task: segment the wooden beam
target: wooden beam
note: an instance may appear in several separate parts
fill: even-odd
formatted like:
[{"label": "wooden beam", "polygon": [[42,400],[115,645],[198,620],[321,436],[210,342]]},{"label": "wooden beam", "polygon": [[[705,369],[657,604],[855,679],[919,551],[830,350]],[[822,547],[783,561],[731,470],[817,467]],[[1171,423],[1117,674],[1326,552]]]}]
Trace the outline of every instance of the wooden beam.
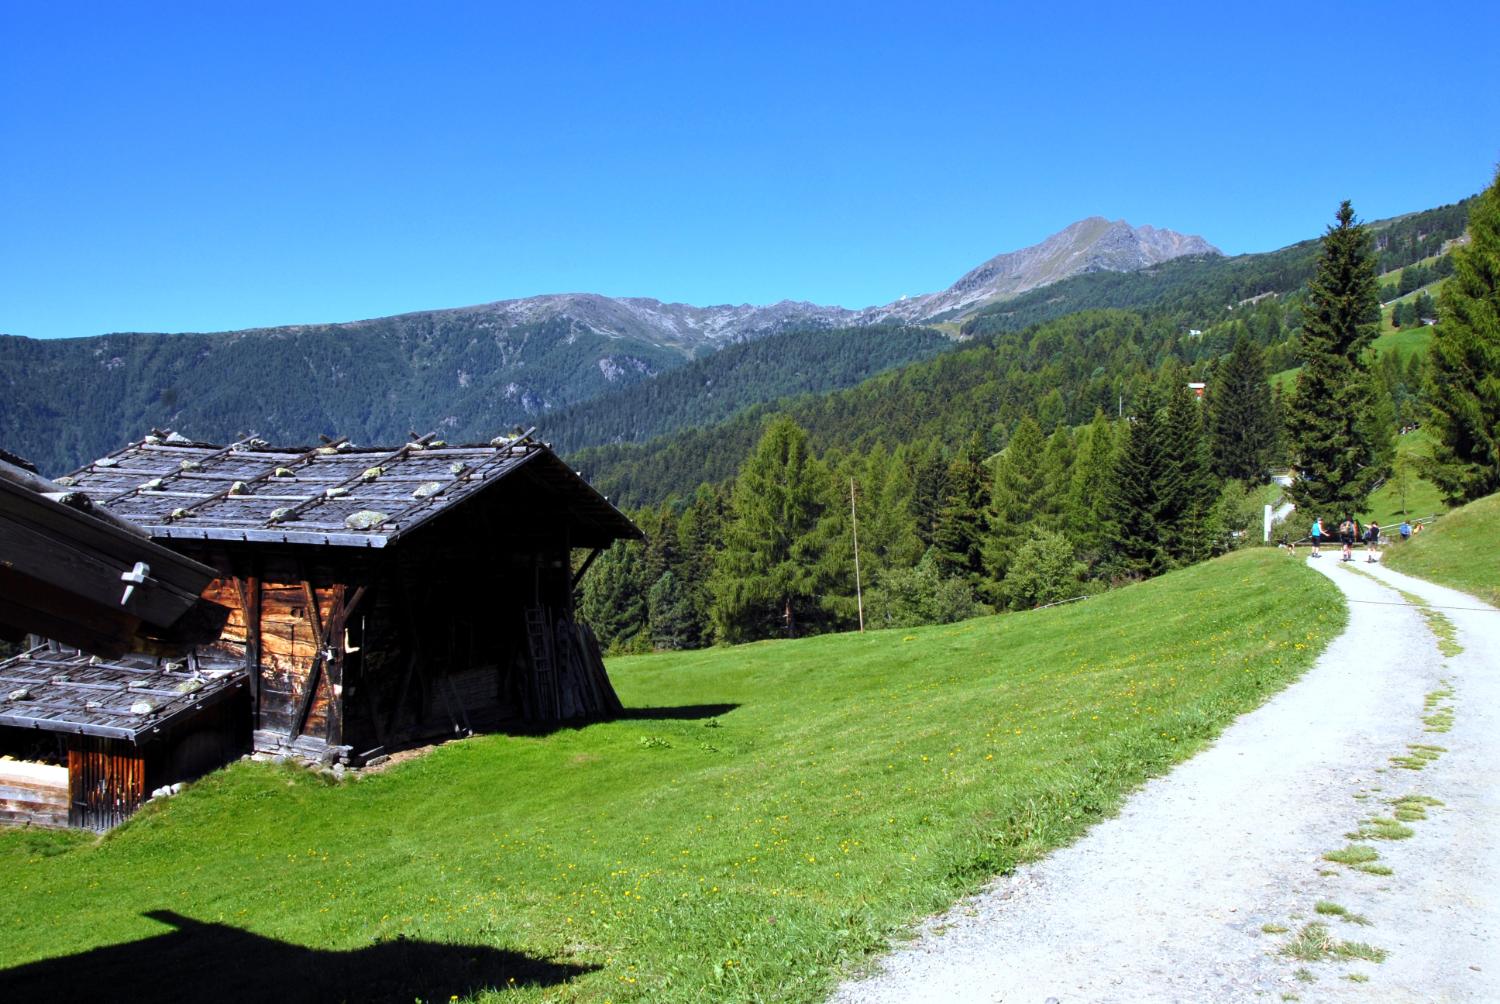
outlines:
[{"label": "wooden beam", "polygon": [[592,564],[603,552],[605,548],[594,548],[590,553],[574,575],[571,580],[570,589],[576,589],[584,575],[588,571]]},{"label": "wooden beam", "polygon": [[[164,579],[181,575],[172,565],[177,556],[161,556],[163,548],[142,538],[82,533],[77,525],[52,526],[32,521],[29,515],[46,518],[41,509],[23,512],[7,511],[0,519],[0,552],[7,566],[107,607],[117,607],[141,619],[166,627],[192,607],[214,573],[205,566],[184,562],[189,569],[202,569],[204,577],[190,576],[198,591],[181,588]],[[121,603],[125,585],[120,576],[138,561],[153,566],[147,582],[136,587],[128,603]],[[59,512],[74,512],[57,506]]]}]

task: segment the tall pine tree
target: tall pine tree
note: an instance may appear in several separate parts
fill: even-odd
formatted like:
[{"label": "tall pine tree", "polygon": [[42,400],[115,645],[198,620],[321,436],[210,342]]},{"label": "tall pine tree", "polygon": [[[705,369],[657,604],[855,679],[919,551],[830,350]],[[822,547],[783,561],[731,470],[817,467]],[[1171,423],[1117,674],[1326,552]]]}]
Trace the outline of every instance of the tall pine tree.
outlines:
[{"label": "tall pine tree", "polygon": [[1177,470],[1169,455],[1158,393],[1154,388],[1147,388],[1124,432],[1103,508],[1105,520],[1113,535],[1105,564],[1118,576],[1137,577],[1157,574],[1169,568],[1172,560],[1163,545],[1165,531],[1161,518],[1162,498],[1175,496]]},{"label": "tall pine tree", "polygon": [[948,490],[939,518],[934,541],[940,568],[945,575],[962,578],[972,588],[978,588],[982,580],[983,566],[982,550],[987,527],[986,520],[989,498],[983,445],[978,433],[974,433],[948,470]]},{"label": "tall pine tree", "polygon": [[1368,234],[1346,199],[1324,237],[1315,276],[1309,284],[1301,337],[1304,362],[1288,411],[1287,419],[1298,476],[1288,493],[1307,517],[1337,518],[1365,510],[1369,494],[1382,472],[1366,418],[1370,405],[1364,353],[1379,328],[1379,308],[1374,255]]},{"label": "tall pine tree", "polygon": [[1164,412],[1162,433],[1166,454],[1159,498],[1159,519],[1163,534],[1162,546],[1175,561],[1189,563],[1209,556],[1214,542],[1209,527],[1211,510],[1219,495],[1219,486],[1212,471],[1202,403],[1186,385],[1183,371],[1171,366],[1166,373],[1167,382],[1163,390],[1169,402]]},{"label": "tall pine tree", "polygon": [[1469,222],[1470,243],[1454,251],[1454,274],[1440,293],[1440,319],[1431,349],[1429,394],[1434,440],[1434,460],[1430,475],[1450,502],[1465,502],[1500,490],[1500,174],[1499,170],[1494,181],[1471,206]]},{"label": "tall pine tree", "polygon": [[1268,480],[1279,433],[1272,402],[1272,393],[1267,377],[1263,351],[1242,332],[1236,339],[1230,353],[1217,367],[1207,390],[1211,431],[1213,468],[1218,477],[1260,484]]}]

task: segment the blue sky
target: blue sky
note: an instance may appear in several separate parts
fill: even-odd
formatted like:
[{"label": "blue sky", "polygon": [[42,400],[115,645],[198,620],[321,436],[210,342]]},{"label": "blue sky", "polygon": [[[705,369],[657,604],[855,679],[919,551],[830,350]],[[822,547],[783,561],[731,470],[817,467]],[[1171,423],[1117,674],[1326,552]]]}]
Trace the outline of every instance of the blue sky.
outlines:
[{"label": "blue sky", "polygon": [[1220,5],[1016,5],[252,3],[48,4],[0,0],[0,332],[47,338],[129,330],[210,330],[359,318],[551,292],[588,291],[708,304],[802,299],[857,307],[944,287],[973,265],[1095,214],[1200,234],[1230,253],[1267,250],[1319,233],[1343,197],[1371,219],[1448,203],[1486,186],[1500,157],[1500,5],[1491,3]]}]

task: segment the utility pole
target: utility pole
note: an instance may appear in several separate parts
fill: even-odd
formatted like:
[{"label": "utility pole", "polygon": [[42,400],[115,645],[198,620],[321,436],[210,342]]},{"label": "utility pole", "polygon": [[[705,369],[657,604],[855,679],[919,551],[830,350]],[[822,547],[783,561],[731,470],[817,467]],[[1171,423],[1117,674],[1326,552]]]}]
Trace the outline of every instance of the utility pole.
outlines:
[{"label": "utility pole", "polygon": [[859,624],[859,631],[864,632],[864,622],[862,602],[862,591],[860,575],[857,530],[857,511],[855,501],[855,480],[851,475],[850,482],[851,514],[857,601]]}]

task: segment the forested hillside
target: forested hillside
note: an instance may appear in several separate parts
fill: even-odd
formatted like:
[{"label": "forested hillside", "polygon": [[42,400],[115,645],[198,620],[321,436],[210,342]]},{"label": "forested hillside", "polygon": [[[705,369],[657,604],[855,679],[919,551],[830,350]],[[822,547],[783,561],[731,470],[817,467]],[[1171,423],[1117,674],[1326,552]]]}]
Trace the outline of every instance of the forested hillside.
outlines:
[{"label": "forested hillside", "polygon": [[[691,429],[641,445],[607,446],[576,451],[569,459],[605,493],[627,505],[651,504],[674,494],[689,495],[700,482],[728,479],[759,437],[771,415],[786,414],[807,430],[816,450],[867,450],[876,445],[936,443],[956,448],[978,433],[986,456],[1004,447],[1013,426],[1029,413],[1048,434],[1059,426],[1087,424],[1098,410],[1112,416],[1130,410],[1162,361],[1182,359],[1195,379],[1203,373],[1200,363],[1229,349],[1217,339],[1187,338],[1169,321],[1127,311],[1099,310],[1078,313],[1018,332],[980,338],[975,344],[875,377],[845,391],[787,399],[745,410],[721,425]],[[1285,338],[1274,302],[1256,313],[1263,323],[1238,326],[1263,346]]]},{"label": "forested hillside", "polygon": [[[574,451],[573,459],[603,490],[627,505],[649,504],[731,476],[772,415],[785,413],[806,428],[816,449],[863,449],[933,440],[954,445],[979,430],[986,451],[998,451],[1021,416],[1032,413],[1046,430],[1089,422],[1096,409],[1112,414],[1128,413],[1141,387],[1165,359],[1184,363],[1192,380],[1206,379],[1209,363],[1225,355],[1241,333],[1264,351],[1272,373],[1298,365],[1302,294],[1316,263],[1320,241],[1310,240],[1274,252],[1234,257],[1181,258],[1135,273],[1098,272],[1075,277],[984,310],[961,327],[971,346],[872,379],[843,393],[785,398],[750,407],[718,425],[709,425],[717,411],[706,413],[691,428],[638,445],[623,436],[613,443]],[[1452,270],[1448,258],[1432,256],[1463,233],[1469,199],[1456,204],[1368,225],[1378,268],[1400,270],[1400,286]],[[623,411],[635,413],[631,399],[642,394],[664,413],[692,416],[696,385],[655,381],[615,395]],[[1406,425],[1421,381],[1420,360],[1404,367],[1382,365],[1379,374]],[[560,443],[604,442],[586,435],[568,435]]]},{"label": "forested hillside", "polygon": [[730,346],[650,380],[544,416],[538,422],[550,442],[561,451],[597,444],[641,442],[682,428],[717,423],[750,406],[785,396],[825,391],[850,386],[890,368],[929,357],[954,347],[954,341],[930,328],[876,325],[862,328],[787,333]]},{"label": "forested hillside", "polygon": [[[1426,345],[1411,345],[1380,308],[1380,284],[1398,290],[1448,274],[1476,276],[1489,253],[1478,241],[1454,248],[1447,210],[1399,228],[1364,227],[1346,201],[1322,240],[1217,276],[1263,289],[1213,320],[1184,323],[1183,304],[1209,304],[1226,286],[1180,284],[1188,298],[1158,295],[1151,310],[1084,310],[1023,328],[979,333],[973,344],[874,377],[844,391],[799,396],[749,408],[717,426],[688,429],[649,442],[583,449],[571,455],[595,483],[635,510],[647,547],[615,546],[600,559],[582,587],[582,613],[615,650],[673,649],[874,625],[899,626],[960,620],[990,609],[1021,609],[1070,599],[1190,564],[1258,538],[1263,508],[1283,494],[1269,479],[1274,466],[1295,464],[1294,501],[1308,513],[1406,517],[1417,474],[1399,435],[1438,415],[1443,397],[1429,378]],[[1271,388],[1269,369],[1302,361],[1305,371],[1285,397]],[[1426,312],[1421,322],[1439,345],[1450,315],[1432,329]]]},{"label": "forested hillside", "polygon": [[413,315],[360,323],[207,335],[110,335],[86,339],[43,341],[0,336],[0,442],[55,475],[118,447],[156,427],[181,429],[198,439],[227,441],[251,432],[279,442],[307,442],[322,434],[352,436],[363,442],[404,441],[409,431],[438,431],[452,440],[481,440],[534,418],[551,405],[642,379],[687,360],[674,349],[609,339],[565,321],[546,321],[498,334],[477,315],[456,312],[452,315]]}]

